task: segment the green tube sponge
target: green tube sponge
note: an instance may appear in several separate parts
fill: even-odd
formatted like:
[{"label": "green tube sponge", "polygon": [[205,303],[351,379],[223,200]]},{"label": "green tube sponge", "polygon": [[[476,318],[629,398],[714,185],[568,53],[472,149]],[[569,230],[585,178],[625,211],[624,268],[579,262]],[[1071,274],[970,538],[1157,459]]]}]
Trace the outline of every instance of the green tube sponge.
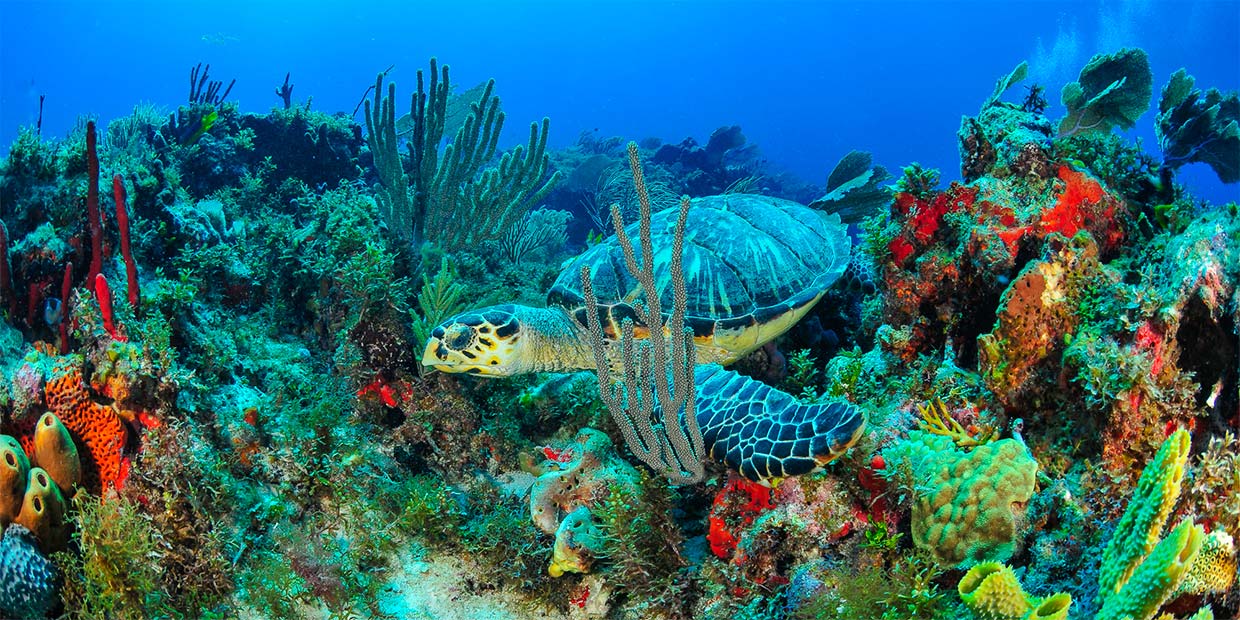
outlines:
[{"label": "green tube sponge", "polygon": [[1158,542],[1163,528],[1180,492],[1181,482],[1189,452],[1190,436],[1182,428],[1167,438],[1153,459],[1144,469],[1129,504],[1104,552],[1099,577],[1100,596],[1106,598],[1118,592],[1129,579],[1139,564]]},{"label": "green tube sponge", "polygon": [[30,470],[22,508],[14,522],[30,530],[41,543],[41,549],[47,554],[67,548],[69,527],[66,517],[66,503],[60,491],[47,472],[41,468],[35,467]]},{"label": "green tube sponge", "polygon": [[21,510],[30,464],[28,459],[17,440],[10,436],[0,434],[0,531],[15,519]]},{"label": "green tube sponge", "polygon": [[1127,580],[1118,594],[1104,598],[1104,604],[1094,620],[1142,620],[1152,618],[1161,606],[1178,587],[1200,549],[1205,535],[1201,528],[1190,521],[1185,521],[1178,526],[1149,553]]},{"label": "green tube sponge", "polygon": [[1072,600],[1070,595],[1066,593],[1058,593],[1043,600],[1026,616],[1025,620],[1067,620]]},{"label": "green tube sponge", "polygon": [[72,497],[76,486],[81,483],[82,470],[77,448],[67,429],[55,414],[48,412],[39,419],[34,436],[34,462],[48,473],[65,496]]},{"label": "green tube sponge", "polygon": [[1017,620],[1024,617],[1033,607],[1011,568],[996,562],[986,562],[974,566],[957,585],[962,602],[981,620]]}]

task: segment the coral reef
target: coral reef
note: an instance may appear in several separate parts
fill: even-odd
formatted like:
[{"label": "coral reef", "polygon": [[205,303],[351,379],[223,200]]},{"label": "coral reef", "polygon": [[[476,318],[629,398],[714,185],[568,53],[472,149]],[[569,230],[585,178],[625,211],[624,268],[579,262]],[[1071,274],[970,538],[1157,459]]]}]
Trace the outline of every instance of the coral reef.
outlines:
[{"label": "coral reef", "polygon": [[[0,166],[0,476],[0,615],[22,617],[418,617],[444,608],[409,602],[424,592],[463,607],[504,600],[513,617],[774,618],[854,619],[1234,617],[1239,609],[1234,541],[1240,534],[1240,334],[1240,210],[1201,202],[1171,176],[1183,164],[1202,161],[1233,177],[1234,95],[1196,88],[1186,71],[1171,76],[1155,119],[1163,162],[1111,129],[1131,126],[1149,105],[1148,61],[1136,49],[1095,58],[1065,90],[1066,118],[1049,119],[1042,84],[1023,87],[1029,66],[1019,64],[959,126],[960,179],[909,163],[891,188],[869,154],[850,151],[817,187],[775,170],[736,126],[723,126],[702,144],[649,139],[633,146],[652,211],[676,208],[682,194],[757,193],[835,211],[861,227],[844,277],[799,321],[726,373],[698,367],[703,395],[684,388],[661,420],[677,420],[687,404],[738,424],[731,472],[684,436],[678,484],[668,484],[669,460],[631,428],[632,446],[599,395],[597,377],[580,374],[487,379],[433,372],[417,363],[437,324],[475,304],[541,304],[569,256],[607,241],[611,204],[630,222],[643,201],[625,168],[624,140],[586,132],[568,149],[549,148],[546,121],[506,155],[497,148],[503,115],[491,81],[454,95],[445,66],[434,62],[401,118],[386,71],[362,124],[292,101],[290,78],[277,91],[284,109],[244,113],[201,68],[175,111],[144,104],[112,122],[84,119],[61,139],[23,127]],[[764,442],[781,432],[794,398],[799,411],[864,413],[865,424],[828,450],[833,466],[776,471],[755,463],[783,453]],[[640,416],[643,395],[602,387]],[[702,234],[686,219],[685,247]],[[654,383],[674,374],[651,364]]]},{"label": "coral reef", "polygon": [[567,571],[587,572],[601,549],[601,541],[591,515],[611,492],[635,493],[638,476],[632,466],[618,457],[608,436],[596,429],[582,428],[575,436],[572,443],[561,449],[547,448],[543,454],[547,457],[537,469],[539,474],[530,491],[529,511],[534,524],[542,531],[557,536],[550,571],[554,577]]}]

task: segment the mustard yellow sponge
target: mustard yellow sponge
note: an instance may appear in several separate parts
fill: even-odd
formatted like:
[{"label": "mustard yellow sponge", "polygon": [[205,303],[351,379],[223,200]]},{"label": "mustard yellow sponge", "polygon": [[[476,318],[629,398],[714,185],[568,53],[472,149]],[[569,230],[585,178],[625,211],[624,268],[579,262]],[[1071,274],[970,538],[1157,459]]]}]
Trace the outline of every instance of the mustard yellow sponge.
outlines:
[{"label": "mustard yellow sponge", "polygon": [[1066,620],[1071,603],[1070,595],[1061,593],[1043,599],[1026,594],[1011,568],[996,562],[986,562],[974,566],[957,585],[961,599],[979,620]]},{"label": "mustard yellow sponge", "polygon": [[17,517],[21,510],[30,466],[29,460],[17,440],[7,435],[0,435],[0,530],[6,527]]},{"label": "mustard yellow sponge", "polygon": [[45,470],[66,497],[72,497],[82,479],[81,465],[77,449],[67,429],[55,414],[48,412],[43,414],[39,420],[34,433],[34,458],[35,464]]},{"label": "mustard yellow sponge", "polygon": [[907,440],[885,451],[883,455],[889,469],[911,476],[904,485],[914,490],[911,530],[914,544],[930,552],[941,565],[964,565],[1005,560],[1015,552],[1017,536],[1027,503],[1034,493],[1038,465],[1020,441],[1008,439],[988,443],[967,451],[958,448],[951,438],[922,431],[911,431]]},{"label": "mustard yellow sponge", "polygon": [[1176,594],[1204,594],[1212,592],[1225,592],[1235,583],[1237,574],[1237,564],[1236,551],[1232,537],[1222,530],[1216,530],[1205,537],[1200,550],[1190,566]]}]

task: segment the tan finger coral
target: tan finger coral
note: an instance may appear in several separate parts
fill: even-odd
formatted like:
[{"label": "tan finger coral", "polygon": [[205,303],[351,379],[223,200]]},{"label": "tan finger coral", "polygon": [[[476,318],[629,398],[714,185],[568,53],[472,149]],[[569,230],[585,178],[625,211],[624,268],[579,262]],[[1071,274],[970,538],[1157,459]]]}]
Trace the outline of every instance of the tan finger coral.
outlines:
[{"label": "tan finger coral", "polygon": [[30,466],[28,459],[17,440],[7,435],[0,435],[0,531],[14,520],[20,512],[21,508]]}]

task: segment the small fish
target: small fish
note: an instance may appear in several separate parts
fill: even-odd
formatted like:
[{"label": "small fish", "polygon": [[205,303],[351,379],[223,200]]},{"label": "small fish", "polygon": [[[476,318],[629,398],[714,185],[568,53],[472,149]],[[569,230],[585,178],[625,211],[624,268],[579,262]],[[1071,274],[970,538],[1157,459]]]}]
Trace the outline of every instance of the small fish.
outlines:
[{"label": "small fish", "polygon": [[60,299],[53,297],[48,297],[45,301],[43,311],[43,315],[45,320],[48,325],[54,327],[58,325],[63,318],[63,304]]}]

